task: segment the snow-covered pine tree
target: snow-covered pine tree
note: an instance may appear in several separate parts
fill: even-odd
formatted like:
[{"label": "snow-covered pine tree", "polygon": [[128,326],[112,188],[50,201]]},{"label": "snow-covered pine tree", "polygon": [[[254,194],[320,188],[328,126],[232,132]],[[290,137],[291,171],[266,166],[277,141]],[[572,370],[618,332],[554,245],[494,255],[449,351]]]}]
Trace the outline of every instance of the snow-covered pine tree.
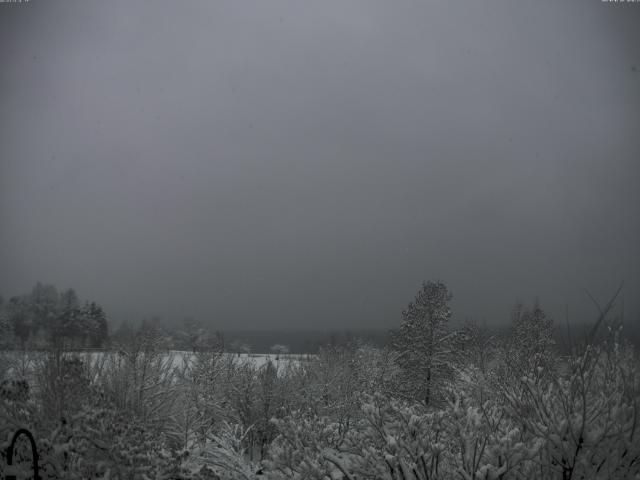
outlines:
[{"label": "snow-covered pine tree", "polygon": [[537,300],[531,309],[527,309],[521,304],[517,304],[512,312],[512,332],[508,358],[508,365],[515,370],[518,376],[532,372],[546,371],[555,367],[554,349],[555,343],[553,337],[553,321],[542,309]]},{"label": "snow-covered pine tree", "polygon": [[43,330],[44,332],[48,332],[54,327],[59,313],[60,303],[60,297],[56,289],[53,285],[48,285],[38,282],[33,288],[30,295],[30,307],[32,312],[34,323],[34,328]]},{"label": "snow-covered pine tree", "polygon": [[448,328],[451,312],[449,305],[452,295],[443,282],[428,281],[423,283],[415,298],[402,313],[403,320],[399,329],[392,333],[391,345],[398,353],[397,361],[402,370],[398,384],[399,393],[421,401],[428,405],[432,404],[439,395],[437,388],[448,375],[450,368],[450,345],[453,335]]},{"label": "snow-covered pine tree", "polygon": [[85,328],[84,336],[87,337],[88,345],[89,346],[94,348],[101,347],[108,337],[108,326],[105,313],[102,307],[95,302],[86,302],[81,311],[84,318]]},{"label": "snow-covered pine tree", "polygon": [[57,348],[67,348],[81,345],[81,340],[86,329],[86,323],[81,311],[79,299],[74,289],[70,288],[60,294],[58,313],[55,323],[55,327],[51,330],[51,343]]},{"label": "snow-covered pine tree", "polygon": [[28,297],[23,295],[10,298],[6,308],[8,323],[15,337],[19,342],[20,347],[23,351],[26,347],[27,341],[33,332],[33,318],[29,310],[29,304]]}]

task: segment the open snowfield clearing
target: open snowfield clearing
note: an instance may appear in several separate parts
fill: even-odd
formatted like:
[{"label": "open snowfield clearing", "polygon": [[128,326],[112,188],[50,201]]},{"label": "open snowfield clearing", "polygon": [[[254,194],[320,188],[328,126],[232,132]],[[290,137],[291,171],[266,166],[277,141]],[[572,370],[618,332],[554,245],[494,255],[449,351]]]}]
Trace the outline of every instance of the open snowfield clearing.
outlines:
[{"label": "open snowfield clearing", "polygon": [[[250,354],[224,353],[218,361],[222,364],[228,364],[232,362],[237,365],[248,364],[253,366],[257,369],[266,366],[270,361],[279,372],[290,366],[296,366],[303,362],[311,361],[315,356],[311,354]],[[39,351],[1,351],[0,356],[0,378],[22,378],[29,377],[37,363],[42,361],[46,358],[47,352]],[[114,364],[121,364],[126,361],[129,353],[120,351],[70,351],[63,354],[66,358],[78,358],[95,369],[106,368]],[[162,364],[163,368],[180,371],[197,361],[199,355],[208,356],[206,352],[202,354],[184,351],[172,350],[163,353],[159,353],[154,361]]]}]

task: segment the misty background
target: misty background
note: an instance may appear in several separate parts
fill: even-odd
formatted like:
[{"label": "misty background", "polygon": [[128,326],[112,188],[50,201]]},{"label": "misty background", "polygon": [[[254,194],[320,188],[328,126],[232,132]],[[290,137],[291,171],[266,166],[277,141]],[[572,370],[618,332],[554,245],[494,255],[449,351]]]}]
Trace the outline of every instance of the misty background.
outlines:
[{"label": "misty background", "polygon": [[0,4],[0,293],[5,297],[28,292],[37,281],[75,288],[80,296],[100,302],[114,322],[157,315],[175,323],[188,315],[221,328],[257,329],[382,328],[394,327],[423,280],[442,279],[453,293],[454,318],[472,317],[493,324],[506,323],[513,303],[537,299],[558,320],[592,320],[597,313],[584,292],[585,287],[604,303],[622,281],[625,319],[636,320],[640,311],[640,5],[579,1],[389,2],[199,1],[35,1]]}]

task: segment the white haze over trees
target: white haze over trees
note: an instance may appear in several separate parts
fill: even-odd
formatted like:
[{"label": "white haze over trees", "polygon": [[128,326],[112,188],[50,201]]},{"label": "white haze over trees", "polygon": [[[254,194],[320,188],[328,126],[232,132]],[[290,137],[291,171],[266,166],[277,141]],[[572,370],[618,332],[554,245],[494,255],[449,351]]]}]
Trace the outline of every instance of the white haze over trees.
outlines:
[{"label": "white haze over trees", "polygon": [[506,325],[511,302],[538,296],[553,317],[585,321],[591,312],[582,287],[603,298],[624,279],[624,308],[631,319],[640,316],[640,209],[640,87],[640,10],[637,3],[596,0],[508,0],[456,1],[324,0],[311,4],[289,0],[154,0],[153,5],[131,0],[34,0],[0,3],[0,290],[6,297],[26,291],[37,281],[75,287],[79,296],[101,303],[116,323],[155,316],[177,325],[186,315],[228,329],[393,328],[410,292],[426,278],[441,278],[455,293],[451,306],[455,316]]}]

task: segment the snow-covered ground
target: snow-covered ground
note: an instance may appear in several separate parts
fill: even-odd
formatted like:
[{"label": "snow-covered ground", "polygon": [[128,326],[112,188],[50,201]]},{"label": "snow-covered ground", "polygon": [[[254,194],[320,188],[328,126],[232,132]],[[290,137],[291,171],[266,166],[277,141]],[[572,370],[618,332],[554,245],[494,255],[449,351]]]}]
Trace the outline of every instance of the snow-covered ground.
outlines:
[{"label": "snow-covered ground", "polygon": [[[288,364],[298,364],[301,362],[310,361],[314,356],[310,354],[246,354],[226,353],[227,358],[232,358],[241,363],[248,362],[259,368],[270,362],[276,367],[281,368]],[[182,366],[186,360],[194,358],[195,354],[191,352],[172,350],[167,355],[172,357],[175,366]]]},{"label": "snow-covered ground", "polygon": [[[0,379],[12,377],[15,372],[20,376],[27,376],[37,361],[43,359],[46,353],[37,351],[1,351],[0,356]],[[247,354],[225,353],[225,358],[242,364],[249,363],[257,368],[264,367],[269,361],[279,370],[291,365],[298,365],[302,362],[310,361],[315,356],[311,354]],[[127,354],[117,351],[82,351],[78,352],[66,352],[65,355],[78,357],[83,360],[88,360],[90,365],[95,366],[102,362],[107,362],[111,359],[117,359]],[[185,363],[196,359],[196,354],[186,351],[172,350],[162,354],[164,360],[170,363],[170,368],[182,369]]]}]

